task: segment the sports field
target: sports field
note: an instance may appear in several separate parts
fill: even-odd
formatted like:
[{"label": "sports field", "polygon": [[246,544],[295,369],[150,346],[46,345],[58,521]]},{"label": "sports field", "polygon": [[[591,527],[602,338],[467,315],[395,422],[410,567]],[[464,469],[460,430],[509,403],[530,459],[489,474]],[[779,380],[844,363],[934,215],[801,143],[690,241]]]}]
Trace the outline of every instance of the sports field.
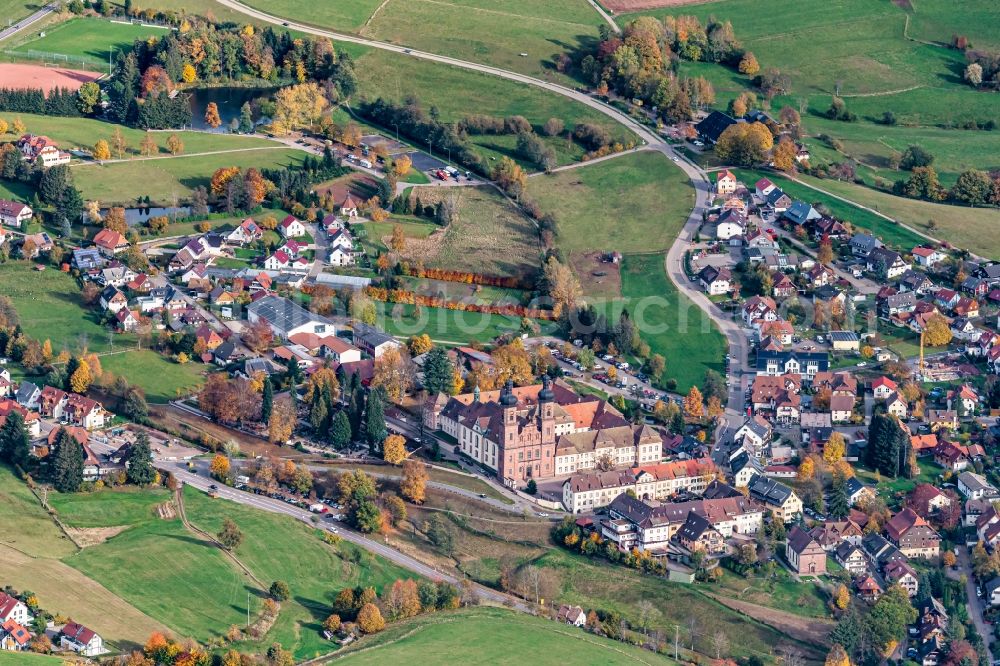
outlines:
[{"label": "sports field", "polygon": [[[14,54],[25,56],[33,56],[38,53],[51,54],[59,54],[67,57],[69,66],[85,64],[106,70],[110,52],[130,50],[134,39],[145,39],[151,36],[164,36],[169,30],[165,28],[153,27],[115,22],[94,18],[75,18],[60,24],[46,28],[43,33],[34,33],[34,37],[22,42],[10,50]],[[57,58],[46,58],[46,62],[58,62]]]},{"label": "sports field", "polygon": [[72,170],[74,181],[86,199],[96,199],[104,203],[118,202],[125,203],[134,201],[137,197],[148,196],[154,201],[167,202],[188,197],[196,187],[209,185],[212,174],[218,168],[233,166],[273,169],[300,163],[305,152],[288,148],[260,148],[254,150],[197,155],[188,155],[152,160],[137,160],[100,165],[93,163],[76,165]]},{"label": "sports field", "polygon": [[384,632],[364,639],[333,662],[350,666],[379,665],[393,663],[440,663],[448,659],[471,666],[487,665],[518,666],[527,663],[539,666],[563,666],[571,656],[572,664],[582,666],[612,666],[630,664],[666,665],[677,663],[651,652],[595,636],[582,630],[549,620],[527,616],[503,609],[485,608],[425,615],[391,627]]},{"label": "sports field", "polygon": [[40,65],[24,64],[4,64],[0,69],[0,88],[17,89],[39,89],[47,91],[56,88],[75,90],[85,83],[96,80],[100,76],[100,72],[78,70]]}]

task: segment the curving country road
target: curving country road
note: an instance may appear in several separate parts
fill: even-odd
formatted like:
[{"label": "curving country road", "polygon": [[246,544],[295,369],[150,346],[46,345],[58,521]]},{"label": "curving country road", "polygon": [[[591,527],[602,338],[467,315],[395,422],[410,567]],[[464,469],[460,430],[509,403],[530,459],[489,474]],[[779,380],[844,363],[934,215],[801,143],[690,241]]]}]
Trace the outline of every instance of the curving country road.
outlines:
[{"label": "curving country road", "polygon": [[[399,566],[431,580],[443,580],[456,585],[462,584],[463,580],[425,564],[383,543],[347,528],[339,523],[333,525],[325,521],[313,523],[316,514],[281,501],[219,485],[216,492],[221,498],[261,510],[285,515],[322,530],[334,532],[340,537],[388,560]],[[157,467],[172,474],[186,485],[207,492],[214,482],[210,479],[188,472],[185,464],[158,462]],[[475,590],[482,599],[528,613],[534,612],[532,606],[520,600],[487,587],[474,584]]]},{"label": "curving country road", "polygon": [[406,56],[471,70],[542,89],[565,97],[594,109],[635,133],[646,143],[647,148],[664,154],[686,173],[696,191],[695,207],[677,239],[668,251],[665,259],[667,272],[672,282],[714,321],[727,338],[730,349],[730,392],[723,424],[717,431],[722,437],[742,422],[743,396],[741,384],[743,371],[747,369],[747,339],[745,334],[731,318],[717,309],[700,290],[694,287],[684,273],[682,261],[684,252],[697,232],[710,199],[710,179],[704,170],[681,155],[659,135],[619,110],[588,95],[568,87],[512,71],[348,34],[318,28],[273,15],[248,6],[237,0],[216,0],[221,4],[261,21],[344,42],[353,43]]}]

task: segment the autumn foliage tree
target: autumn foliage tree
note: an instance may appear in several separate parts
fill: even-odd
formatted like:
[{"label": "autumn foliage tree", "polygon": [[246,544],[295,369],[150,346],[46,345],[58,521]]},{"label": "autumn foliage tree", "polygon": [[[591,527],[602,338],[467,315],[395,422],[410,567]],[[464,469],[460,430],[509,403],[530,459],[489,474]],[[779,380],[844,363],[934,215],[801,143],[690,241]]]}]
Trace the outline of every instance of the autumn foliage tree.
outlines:
[{"label": "autumn foliage tree", "polygon": [[924,334],[924,342],[930,346],[943,346],[948,344],[952,338],[952,333],[949,324],[943,315],[939,313],[934,313],[928,318]]},{"label": "autumn foliage tree", "polygon": [[412,459],[404,461],[402,470],[403,474],[400,484],[400,492],[404,498],[416,504],[422,504],[425,499],[426,493],[426,484],[428,480],[428,473],[425,465],[418,461]]},{"label": "autumn foliage tree", "polygon": [[108,160],[111,159],[111,153],[108,141],[104,139],[99,139],[95,144],[92,153],[93,159],[100,161]]},{"label": "autumn foliage tree", "polygon": [[684,410],[685,416],[691,419],[699,419],[703,417],[704,413],[704,403],[702,394],[697,386],[692,386],[684,400]]},{"label": "autumn foliage tree", "polygon": [[405,439],[401,435],[395,434],[391,434],[383,441],[383,457],[385,461],[396,466],[406,458]]},{"label": "autumn foliage tree", "polygon": [[792,140],[787,136],[782,138],[778,145],[774,148],[772,156],[774,167],[782,171],[789,172],[794,170],[796,163],[797,148]]},{"label": "autumn foliage tree", "polygon": [[211,102],[207,104],[204,119],[205,123],[212,128],[218,128],[222,123],[217,104],[216,102]]},{"label": "autumn foliage tree", "polygon": [[755,56],[751,51],[745,52],[738,65],[738,71],[743,74],[751,78],[756,76],[760,70],[760,66]]},{"label": "autumn foliage tree", "polygon": [[758,166],[765,163],[773,146],[773,137],[770,131],[762,122],[738,123],[730,126],[724,130],[716,144],[715,150],[718,157],[724,163],[747,167]]},{"label": "autumn foliage tree", "polygon": [[234,178],[240,175],[240,171],[239,167],[233,166],[228,167],[222,167],[216,170],[211,177],[210,186],[211,193],[216,196],[222,196],[226,194],[228,187],[228,183]]},{"label": "autumn foliage tree", "polygon": [[825,660],[825,666],[851,666],[850,660],[843,646],[838,643],[833,645]]},{"label": "autumn foliage tree", "polygon": [[527,183],[527,173],[518,164],[508,157],[504,156],[500,160],[491,173],[491,177],[503,191],[513,198],[518,199],[525,190]]},{"label": "autumn foliage tree", "polygon": [[363,633],[370,634],[381,632],[385,627],[385,621],[377,605],[373,603],[367,603],[358,611],[357,622],[357,626]]}]

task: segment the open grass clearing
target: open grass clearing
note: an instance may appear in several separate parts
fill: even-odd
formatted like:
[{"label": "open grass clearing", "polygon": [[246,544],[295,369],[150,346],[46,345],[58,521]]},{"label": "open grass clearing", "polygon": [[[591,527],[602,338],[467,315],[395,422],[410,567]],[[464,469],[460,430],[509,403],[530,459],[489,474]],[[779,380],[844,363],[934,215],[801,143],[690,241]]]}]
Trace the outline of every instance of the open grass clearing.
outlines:
[{"label": "open grass clearing", "polygon": [[947,0],[920,0],[912,4],[909,36],[930,41],[949,42],[952,34],[959,34],[968,37],[974,47],[996,49],[1000,44],[1000,37],[995,28],[1000,22],[1000,6],[991,0],[964,0],[959,5]]},{"label": "open grass clearing", "polygon": [[120,347],[135,343],[135,336],[113,334],[99,323],[96,311],[84,308],[80,301],[78,285],[73,277],[49,267],[42,271],[33,270],[32,263],[21,261],[9,261],[0,267],[0,294],[11,298],[18,313],[25,334],[41,341],[50,339],[54,350],[57,354],[64,348],[74,352],[87,348],[91,351],[101,352],[107,350],[112,334],[115,345]]},{"label": "open grass clearing", "polygon": [[640,663],[654,665],[675,663],[670,659],[639,648],[597,637],[578,629],[548,620],[528,616],[504,609],[483,607],[469,610],[423,615],[390,627],[385,632],[361,640],[333,662],[360,666],[407,662],[424,663],[438,663],[445,660],[455,660],[461,664],[515,666],[528,662],[542,666],[562,666],[571,653],[573,663],[586,666],[629,664]]},{"label": "open grass clearing", "polygon": [[[513,504],[509,497],[499,492],[491,485],[477,478],[459,473],[450,472],[436,467],[428,468],[428,476],[431,481],[478,493],[482,493],[507,504]],[[399,467],[384,465],[344,464],[333,463],[329,467],[330,471],[337,472],[349,470],[360,470],[375,476],[400,478],[403,470]]]},{"label": "open grass clearing", "polygon": [[[485,187],[434,187],[414,188],[414,197],[419,197],[424,206],[447,200],[456,206],[457,215],[447,227],[439,229],[423,239],[408,239],[401,257],[412,262],[421,261],[427,266],[492,275],[531,278],[539,265],[542,250],[536,226],[513,204],[492,188]],[[373,227],[369,232],[369,237],[379,232]]]},{"label": "open grass clearing", "polygon": [[[34,114],[5,112],[1,116],[10,122],[19,117],[30,133],[45,135],[57,142],[63,150],[77,148],[91,150],[98,139],[103,139],[110,141],[117,127],[126,141],[128,154],[138,155],[140,145],[146,135],[145,131],[91,118],[49,116]],[[229,134],[189,131],[153,131],[149,133],[157,143],[160,155],[170,155],[167,145],[168,138],[175,133],[183,140],[185,154],[273,146],[279,145],[266,138]],[[2,140],[11,141],[18,139],[14,134],[0,135]]]},{"label": "open grass clearing", "polygon": [[479,304],[493,304],[500,303],[519,304],[526,303],[530,294],[523,290],[450,282],[442,280],[407,277],[401,278],[406,288],[421,294],[433,296],[439,296],[450,300],[468,302]]},{"label": "open grass clearing", "polygon": [[171,499],[171,493],[164,489],[141,489],[133,487],[125,487],[118,489],[105,489],[98,492],[86,493],[53,493],[50,497],[49,504],[56,512],[60,520],[68,526],[80,528],[94,528],[118,526],[129,526],[152,521],[157,518],[155,511],[156,506]]},{"label": "open grass clearing", "polygon": [[544,211],[553,213],[558,220],[559,232],[558,244],[566,252],[573,253],[591,250],[629,252],[642,252],[667,249],[673,243],[694,207],[694,191],[684,173],[659,152],[642,151],[555,173],[529,178],[528,192]]},{"label": "open grass clearing", "polygon": [[197,391],[203,383],[208,366],[195,362],[180,364],[152,350],[136,350],[102,357],[102,369],[127,379],[129,384],[143,389],[149,402],[163,403]]},{"label": "open grass clearing", "polygon": [[305,153],[299,150],[283,148],[261,148],[242,152],[195,155],[186,155],[162,159],[112,163],[107,165],[89,164],[76,166],[72,171],[75,184],[87,199],[96,199],[105,203],[128,203],[141,196],[147,196],[156,201],[165,202],[187,198],[193,189],[200,186],[208,187],[212,174],[219,168],[237,166],[244,168],[274,169],[300,164]]},{"label": "open grass clearing", "polygon": [[22,43],[10,50],[16,54],[29,54],[33,51],[69,56],[70,67],[82,62],[97,67],[106,66],[111,52],[130,50],[134,40],[165,36],[170,29],[115,22],[105,19],[91,18],[76,18],[48,28],[38,36]]},{"label": "open grass clearing", "polygon": [[0,523],[12,527],[0,533],[0,545],[29,557],[59,558],[73,553],[77,550],[74,545],[62,532],[41,506],[38,500],[25,484],[5,465],[0,465]]},{"label": "open grass clearing", "polygon": [[59,666],[64,663],[61,657],[31,653],[0,651],[0,664],[14,666]]},{"label": "open grass clearing", "polygon": [[248,595],[253,615],[259,611],[262,591],[229,561],[217,547],[186,531],[179,519],[156,520],[141,523],[99,545],[88,548],[63,561],[100,583],[141,611],[162,622],[180,635],[204,641],[223,633],[233,624],[241,625],[246,622]]},{"label": "open grass clearing", "polygon": [[[650,346],[652,353],[662,354],[666,360],[666,369],[660,383],[668,379],[676,379],[678,392],[685,393],[694,385],[700,385],[707,370],[712,369],[724,375],[724,357],[726,350],[726,341],[708,315],[677,290],[666,274],[664,255],[660,253],[648,254],[629,254],[624,257],[622,269],[622,291],[624,302],[641,336]],[[621,308],[612,307],[615,322]]]},{"label": "open grass clearing", "polygon": [[318,3],[307,0],[250,0],[245,4],[277,16],[289,18],[299,22],[319,27],[352,32],[357,32],[380,5],[383,0],[352,0],[348,2],[332,1]]},{"label": "open grass clearing", "polygon": [[603,19],[583,0],[551,0],[541,3],[530,0],[389,0],[362,34],[373,38],[470,61],[482,63],[543,78],[566,82],[569,78],[555,70],[554,56],[566,51],[576,51],[584,45],[592,45],[599,39],[598,28]]},{"label": "open grass clearing", "polygon": [[806,617],[827,619],[831,616],[827,604],[827,596],[814,581],[795,581],[786,569],[779,568],[773,578],[767,579],[759,577],[745,578],[725,569],[723,578],[719,582],[719,594],[773,608]]},{"label": "open grass clearing", "polygon": [[[556,94],[489,75],[381,51],[371,51],[359,59],[356,67],[360,94],[372,99],[379,97],[401,102],[411,95],[416,96],[427,110],[436,106],[441,120],[455,123],[473,112],[498,116],[523,115],[537,130],[552,117],[562,119],[568,129],[581,122],[588,122],[605,127],[615,140],[626,143],[637,139],[632,133],[600,112]],[[474,136],[469,139],[475,144],[485,148],[481,151],[488,157],[496,157],[511,150],[514,144],[513,137],[497,136]],[[564,164],[574,161],[584,152],[575,144],[568,146],[564,138],[551,138],[545,140],[556,152],[558,163]]]},{"label": "open grass clearing", "polygon": [[293,651],[298,660],[314,657],[332,651],[333,646],[321,636],[322,622],[331,612],[331,602],[343,587],[372,586],[381,594],[397,578],[413,578],[412,574],[347,542],[342,542],[335,547],[322,542],[319,531],[288,517],[257,510],[231,502],[210,499],[201,492],[188,488],[184,495],[186,512],[191,523],[213,534],[219,531],[226,516],[237,523],[246,538],[234,554],[263,581],[284,580],[290,585],[292,598],[283,603],[279,619],[263,641],[264,646],[276,641]]}]

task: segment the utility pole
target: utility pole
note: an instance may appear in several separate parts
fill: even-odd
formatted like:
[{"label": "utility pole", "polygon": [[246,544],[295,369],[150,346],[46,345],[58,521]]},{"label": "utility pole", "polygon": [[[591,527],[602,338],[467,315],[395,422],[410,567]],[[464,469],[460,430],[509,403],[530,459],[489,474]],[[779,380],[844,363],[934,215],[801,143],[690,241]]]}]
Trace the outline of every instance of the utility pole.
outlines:
[{"label": "utility pole", "polygon": [[675,634],[674,657],[675,661],[678,661],[679,645],[678,640],[679,642],[679,628],[677,624],[675,624]]},{"label": "utility pole", "polygon": [[250,624],[250,594],[248,590],[247,597],[247,627],[249,630]]}]

